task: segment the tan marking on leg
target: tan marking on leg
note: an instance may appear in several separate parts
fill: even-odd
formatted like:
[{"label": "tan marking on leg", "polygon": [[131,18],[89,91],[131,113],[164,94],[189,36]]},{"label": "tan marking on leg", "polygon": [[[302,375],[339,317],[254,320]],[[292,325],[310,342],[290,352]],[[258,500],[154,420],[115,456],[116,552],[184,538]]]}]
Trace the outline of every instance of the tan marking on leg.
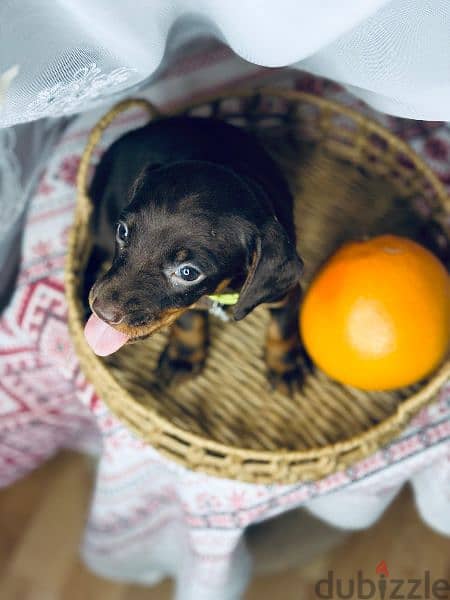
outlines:
[{"label": "tan marking on leg", "polygon": [[159,365],[159,369],[161,380],[166,383],[181,382],[200,372],[204,364],[206,358],[208,346],[208,341],[207,312],[193,312],[185,313],[181,318],[184,322],[175,323],[170,331],[168,343],[160,359]]}]

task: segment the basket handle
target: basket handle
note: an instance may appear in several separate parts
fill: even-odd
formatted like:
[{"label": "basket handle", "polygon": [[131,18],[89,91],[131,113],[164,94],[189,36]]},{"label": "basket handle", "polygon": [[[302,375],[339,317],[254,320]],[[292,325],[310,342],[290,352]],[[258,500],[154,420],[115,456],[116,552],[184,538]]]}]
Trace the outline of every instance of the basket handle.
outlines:
[{"label": "basket handle", "polygon": [[89,135],[88,140],[81,158],[78,170],[76,183],[78,196],[78,217],[84,216],[84,220],[88,221],[91,210],[91,201],[88,195],[88,177],[89,167],[93,151],[100,141],[103,133],[106,129],[115,119],[118,115],[132,107],[141,107],[149,114],[150,118],[157,116],[160,114],[157,108],[151,103],[144,99],[135,98],[125,100],[117,104],[106,113],[94,127]]}]

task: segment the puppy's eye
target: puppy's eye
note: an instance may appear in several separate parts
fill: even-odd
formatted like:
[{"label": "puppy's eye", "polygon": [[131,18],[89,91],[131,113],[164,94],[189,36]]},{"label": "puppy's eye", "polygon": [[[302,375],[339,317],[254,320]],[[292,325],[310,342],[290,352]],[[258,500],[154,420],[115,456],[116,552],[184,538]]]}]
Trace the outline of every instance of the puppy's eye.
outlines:
[{"label": "puppy's eye", "polygon": [[128,240],[129,235],[129,231],[127,225],[123,221],[119,221],[117,225],[116,232],[116,239],[119,244],[120,245],[124,245]]},{"label": "puppy's eye", "polygon": [[192,266],[188,265],[182,265],[175,271],[175,275],[183,280],[187,282],[192,282],[198,279],[201,275],[200,271]]}]

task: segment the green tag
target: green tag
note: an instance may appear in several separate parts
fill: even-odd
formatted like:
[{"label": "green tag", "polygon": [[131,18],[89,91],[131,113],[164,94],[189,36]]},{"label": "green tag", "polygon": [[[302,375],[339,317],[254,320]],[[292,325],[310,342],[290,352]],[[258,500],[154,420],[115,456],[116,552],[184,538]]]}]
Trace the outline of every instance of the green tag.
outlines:
[{"label": "green tag", "polygon": [[239,293],[224,293],[226,294],[209,295],[208,298],[217,303],[223,305],[235,305],[238,301],[239,297]]}]

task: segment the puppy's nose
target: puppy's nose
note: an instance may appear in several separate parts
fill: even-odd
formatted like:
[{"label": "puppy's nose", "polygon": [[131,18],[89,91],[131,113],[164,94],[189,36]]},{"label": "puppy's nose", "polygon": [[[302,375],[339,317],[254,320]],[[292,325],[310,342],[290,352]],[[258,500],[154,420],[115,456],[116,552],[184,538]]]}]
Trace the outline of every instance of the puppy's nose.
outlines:
[{"label": "puppy's nose", "polygon": [[92,304],[92,308],[99,318],[111,325],[117,325],[123,320],[124,316],[116,308],[112,306],[104,305],[96,298]]}]

